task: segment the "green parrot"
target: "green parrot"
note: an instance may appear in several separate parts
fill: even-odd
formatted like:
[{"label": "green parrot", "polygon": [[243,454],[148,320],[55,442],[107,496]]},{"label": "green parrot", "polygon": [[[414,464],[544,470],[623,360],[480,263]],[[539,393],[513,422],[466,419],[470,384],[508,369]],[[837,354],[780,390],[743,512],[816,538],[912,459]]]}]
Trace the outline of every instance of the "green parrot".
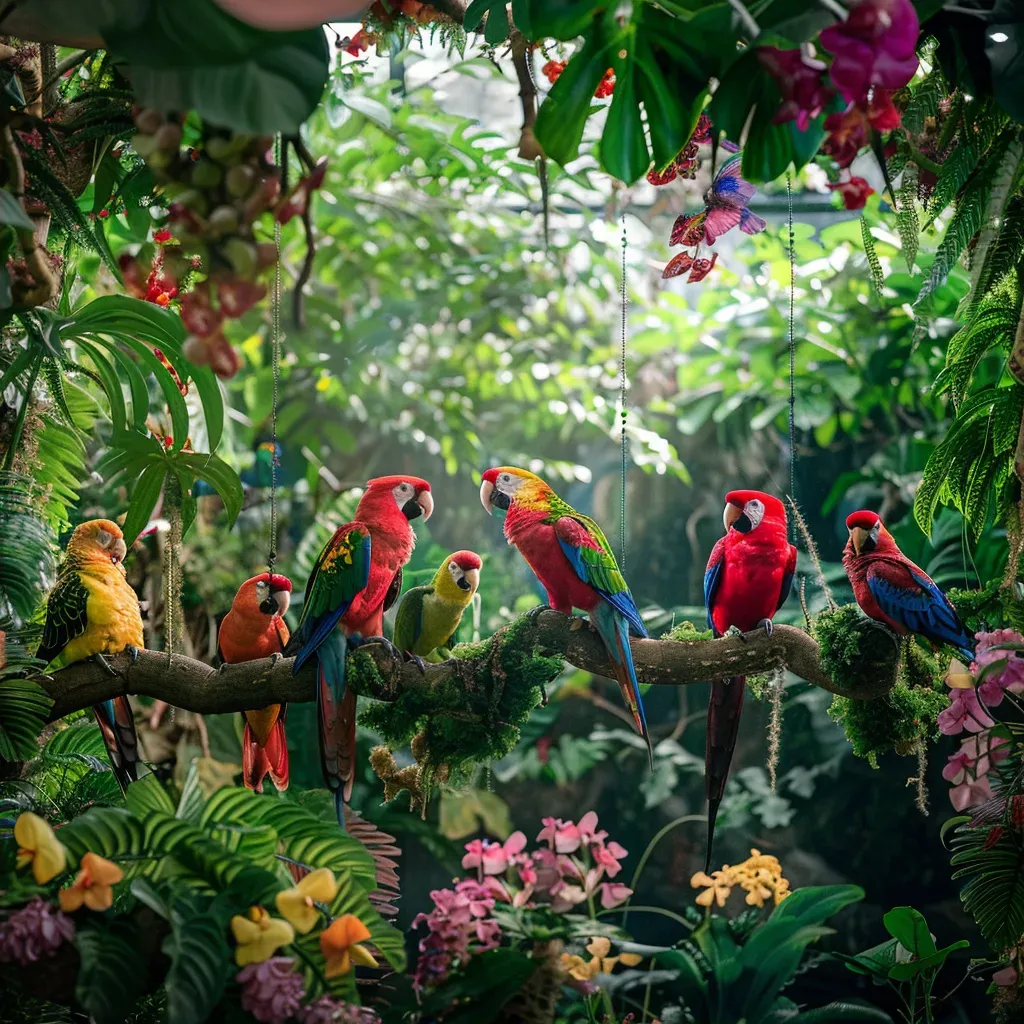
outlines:
[{"label": "green parrot", "polygon": [[463,550],[449,555],[441,565],[430,584],[412,588],[403,595],[397,614],[394,629],[394,644],[401,650],[415,657],[434,662],[444,661],[450,655],[447,649],[460,623],[463,614],[477,590],[482,562],[480,556],[471,551]]}]

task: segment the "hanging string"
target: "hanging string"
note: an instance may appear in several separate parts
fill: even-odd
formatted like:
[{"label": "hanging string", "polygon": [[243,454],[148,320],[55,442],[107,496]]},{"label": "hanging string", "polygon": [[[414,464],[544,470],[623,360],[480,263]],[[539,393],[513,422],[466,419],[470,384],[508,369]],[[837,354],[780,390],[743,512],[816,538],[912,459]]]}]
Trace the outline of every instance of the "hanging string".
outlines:
[{"label": "hanging string", "polygon": [[[275,263],[271,310],[271,347],[273,380],[271,422],[271,445],[270,532],[268,558],[268,572],[273,573],[277,555],[277,473],[278,455],[277,426],[280,370],[282,279],[281,259],[282,253],[282,224],[275,218],[274,227]],[[282,178],[285,174],[282,163],[282,138],[279,133],[275,138],[275,163],[282,168]],[[287,189],[287,182],[282,179],[281,186],[282,194]]]},{"label": "hanging string", "polygon": [[626,562],[626,526],[627,500],[626,496],[628,456],[627,417],[627,334],[628,297],[627,288],[627,240],[626,217],[624,210],[621,216],[621,333],[620,372],[620,416],[621,434],[620,438],[621,460],[620,487],[620,569],[625,574]]},{"label": "hanging string", "polygon": [[[789,450],[790,472],[789,497],[795,508],[796,501],[796,432],[795,417],[796,395],[795,366],[795,253],[792,185],[790,176],[787,172],[788,236],[788,250],[790,270],[788,319],[789,375]],[[795,524],[791,517],[790,526],[790,540],[795,538]]]}]

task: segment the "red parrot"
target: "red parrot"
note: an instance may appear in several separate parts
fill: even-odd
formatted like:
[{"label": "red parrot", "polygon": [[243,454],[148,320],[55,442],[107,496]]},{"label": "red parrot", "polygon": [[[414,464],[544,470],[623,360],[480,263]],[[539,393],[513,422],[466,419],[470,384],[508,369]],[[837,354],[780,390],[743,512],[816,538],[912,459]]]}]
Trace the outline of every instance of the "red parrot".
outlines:
[{"label": "red parrot", "polygon": [[606,646],[624,702],[632,715],[639,735],[646,741],[650,761],[653,767],[653,753],[629,642],[630,634],[645,638],[648,633],[603,531],[594,520],[576,511],[534,473],[512,467],[496,467],[483,473],[480,499],[489,515],[496,509],[505,517],[504,532],[508,542],[519,550],[547,592],[550,607],[569,616],[575,607],[586,612]]},{"label": "red parrot", "polygon": [[856,601],[867,616],[886,625],[899,635],[918,634],[935,645],[948,644],[954,647],[966,661],[970,662],[974,656],[976,642],[964,626],[949,599],[926,573],[902,553],[876,513],[861,509],[851,514],[846,522],[850,537],[843,553],[843,564],[852,585]]},{"label": "red parrot", "polygon": [[[222,621],[218,635],[218,647],[223,661],[230,664],[261,659],[282,654],[289,639],[289,630],[283,618],[289,606],[292,583],[287,577],[266,573],[246,580],[239,588],[228,613]],[[277,790],[284,791],[288,787],[289,767],[285,728],[286,704],[275,704],[261,709],[243,711],[245,722],[242,743],[242,773],[245,786],[261,793],[263,780],[268,773]]]},{"label": "red parrot", "polygon": [[339,825],[344,829],[344,802],[350,798],[354,778],[356,742],[356,694],[345,686],[345,661],[347,649],[369,641],[387,646],[401,659],[401,652],[382,636],[383,616],[401,591],[402,569],[412,554],[415,538],[410,521],[420,516],[427,520],[434,509],[429,482],[410,476],[390,476],[370,480],[356,510],[356,520],[339,527],[324,547],[307,582],[301,618],[285,653],[295,655],[295,673],[315,653],[318,663],[317,696],[321,758],[326,785],[334,792]]},{"label": "red parrot", "polygon": [[[770,636],[773,617],[788,597],[797,561],[797,549],[788,542],[786,514],[783,503],[772,495],[752,490],[740,490],[727,493],[723,518],[726,534],[713,547],[704,578],[704,592],[709,624],[717,637],[731,631],[745,633],[762,624]],[[708,805],[708,837],[705,871],[710,870],[715,820],[723,796],[737,736],[746,677],[738,676],[714,681],[707,719],[705,776]]]}]

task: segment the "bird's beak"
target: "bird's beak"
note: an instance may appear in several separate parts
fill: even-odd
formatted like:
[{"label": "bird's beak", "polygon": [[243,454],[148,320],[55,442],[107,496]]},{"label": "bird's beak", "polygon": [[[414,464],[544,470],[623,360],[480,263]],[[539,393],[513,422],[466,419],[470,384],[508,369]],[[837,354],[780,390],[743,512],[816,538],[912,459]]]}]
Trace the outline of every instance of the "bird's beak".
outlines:
[{"label": "bird's beak", "polygon": [[855,554],[859,556],[872,550],[875,545],[871,537],[870,532],[860,527],[854,527],[850,532],[850,538]]},{"label": "bird's beak", "polygon": [[433,511],[433,500],[430,492],[425,490],[419,492],[414,499],[410,499],[403,507],[402,511],[406,518],[410,521],[422,516],[425,522],[429,518]]},{"label": "bird's beak", "polygon": [[126,556],[127,552],[127,545],[123,538],[117,538],[114,542],[111,548],[111,553],[112,561],[118,562],[122,562]]},{"label": "bird's beak", "polygon": [[470,592],[474,592],[477,588],[479,584],[479,569],[470,569],[464,571],[463,576],[457,580],[457,584],[462,591]]},{"label": "bird's beak", "polygon": [[491,481],[483,480],[480,490],[480,500],[483,507],[489,516],[493,514],[491,498],[494,491],[494,485]]},{"label": "bird's beak", "polygon": [[286,613],[290,605],[290,592],[283,590],[278,590],[271,593],[268,597],[267,603],[273,602],[276,607],[276,614],[283,617]]},{"label": "bird's beak", "polygon": [[723,521],[726,533],[731,527],[735,527],[740,533],[747,533],[752,528],[749,519],[744,515],[743,508],[730,502],[726,504],[723,514]]}]

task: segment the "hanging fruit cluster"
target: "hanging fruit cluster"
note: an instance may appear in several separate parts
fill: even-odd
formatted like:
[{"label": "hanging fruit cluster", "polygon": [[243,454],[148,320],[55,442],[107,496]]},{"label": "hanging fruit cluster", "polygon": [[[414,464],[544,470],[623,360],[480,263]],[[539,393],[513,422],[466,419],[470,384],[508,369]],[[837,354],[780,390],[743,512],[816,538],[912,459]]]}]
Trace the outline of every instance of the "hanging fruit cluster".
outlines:
[{"label": "hanging fruit cluster", "polygon": [[[310,191],[322,183],[326,165],[317,165],[315,177],[302,179],[285,197],[281,195],[280,171],[271,158],[272,137],[236,134],[206,125],[195,148],[182,148],[182,118],[167,118],[154,109],[137,109],[134,114],[137,131],[132,144],[150,168],[166,200],[167,214],[154,237],[157,247],[145,246],[138,253],[121,255],[120,264],[127,288],[134,294],[165,307],[176,298],[188,335],[184,353],[196,365],[209,365],[220,377],[231,378],[239,368],[239,357],[223,334],[225,320],[240,317],[267,295],[267,286],[259,281],[260,274],[277,261],[274,242],[257,240],[255,228],[265,213],[273,211],[282,224],[296,213],[304,213]],[[196,271],[205,276],[194,287],[184,290]]]}]

